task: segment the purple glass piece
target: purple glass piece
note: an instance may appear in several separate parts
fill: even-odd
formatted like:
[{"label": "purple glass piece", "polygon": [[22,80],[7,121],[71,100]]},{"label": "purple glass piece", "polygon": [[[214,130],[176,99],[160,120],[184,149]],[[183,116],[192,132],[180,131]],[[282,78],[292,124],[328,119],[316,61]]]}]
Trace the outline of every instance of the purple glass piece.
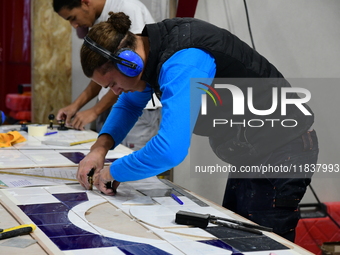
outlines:
[{"label": "purple glass piece", "polygon": [[71,201],[88,201],[87,193],[85,192],[78,192],[76,193],[70,193],[52,194],[52,195],[62,202]]},{"label": "purple glass piece", "polygon": [[54,213],[36,214],[27,215],[36,225],[41,226],[39,225],[58,224],[67,224],[71,223],[68,218],[68,212],[56,212],[58,213]]},{"label": "purple glass piece", "polygon": [[59,203],[50,203],[48,204],[41,204],[23,205],[18,205],[18,206],[24,213],[28,215],[33,214],[55,213],[58,212],[66,212],[69,210],[68,207],[63,204]]},{"label": "purple glass piece", "polygon": [[211,245],[217,247],[231,251],[234,253],[235,252],[239,252],[231,246],[224,242],[220,240],[201,240],[203,241],[199,241],[199,242]]},{"label": "purple glass piece", "polygon": [[[60,152],[61,156],[62,155],[71,161],[76,164],[80,164],[79,163],[85,156],[85,154],[80,152]],[[104,162],[106,163],[110,163],[114,162],[117,158],[106,158]]]},{"label": "purple glass piece", "polygon": [[47,236],[51,238],[54,237],[67,236],[78,235],[76,236],[83,235],[87,235],[92,234],[87,231],[80,228],[72,224],[60,224],[56,225],[47,225],[39,226],[39,227]]},{"label": "purple glass piece", "polygon": [[79,152],[60,152],[60,154],[67,158],[71,161],[76,164],[80,164],[78,163],[86,156],[83,153]]},{"label": "purple glass piece", "polygon": [[71,236],[52,238],[51,239],[59,248],[61,250],[83,249],[90,248],[108,247],[119,246],[125,246],[135,244],[137,243],[127,241],[110,238],[94,234],[88,234],[90,235]]},{"label": "purple glass piece", "polygon": [[[105,237],[100,235],[94,234],[78,227],[70,222],[68,218],[68,213],[69,209],[66,205],[54,203],[52,204],[20,205],[24,212],[34,213],[27,216],[59,247],[60,250],[84,249],[89,248],[112,247],[117,247],[122,250],[125,254],[138,255],[163,255],[170,254],[148,244],[142,244],[134,242]],[[55,197],[71,207],[82,202],[88,201],[87,195],[84,191],[80,193],[76,193],[54,194]],[[35,213],[39,211],[47,212],[52,211],[51,213]]]}]

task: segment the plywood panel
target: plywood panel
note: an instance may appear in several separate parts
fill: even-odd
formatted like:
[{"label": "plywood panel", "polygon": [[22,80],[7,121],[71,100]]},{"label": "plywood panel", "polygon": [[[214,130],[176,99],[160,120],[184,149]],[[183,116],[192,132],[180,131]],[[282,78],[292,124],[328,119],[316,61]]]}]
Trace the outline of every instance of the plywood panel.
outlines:
[{"label": "plywood panel", "polygon": [[32,90],[33,94],[32,107],[32,123],[48,123],[48,115],[52,113],[56,114],[58,110],[71,102],[71,73],[71,27],[69,23],[61,18],[53,11],[52,4],[52,0],[31,0],[32,45]]}]

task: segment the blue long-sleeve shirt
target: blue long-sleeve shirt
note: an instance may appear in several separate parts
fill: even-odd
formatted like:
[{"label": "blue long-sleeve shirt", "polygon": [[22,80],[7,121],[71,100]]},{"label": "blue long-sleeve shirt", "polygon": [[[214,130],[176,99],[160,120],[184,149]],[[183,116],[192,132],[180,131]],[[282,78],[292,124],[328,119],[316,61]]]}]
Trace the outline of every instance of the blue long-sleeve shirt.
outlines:
[{"label": "blue long-sleeve shirt", "polygon": [[[189,48],[177,52],[163,64],[158,79],[162,93],[161,104],[162,102],[162,118],[158,134],[151,139],[143,148],[119,159],[113,162],[110,168],[110,173],[114,179],[121,182],[137,180],[157,175],[181,163],[188,154],[193,127],[199,113],[202,90],[190,88],[190,78],[214,78],[216,71],[215,60],[210,54],[203,50],[195,48]],[[146,104],[150,99],[152,89],[148,84],[143,92],[131,92],[121,94],[118,101],[114,106],[103,127],[99,135],[104,134],[108,134],[114,139],[116,147],[121,142],[132,127],[141,114]]]}]

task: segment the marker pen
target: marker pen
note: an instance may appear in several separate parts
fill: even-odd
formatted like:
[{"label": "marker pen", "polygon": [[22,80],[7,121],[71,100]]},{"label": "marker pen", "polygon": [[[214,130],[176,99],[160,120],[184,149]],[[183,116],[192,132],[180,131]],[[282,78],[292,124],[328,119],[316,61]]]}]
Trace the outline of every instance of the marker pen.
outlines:
[{"label": "marker pen", "polygon": [[175,194],[171,193],[171,196],[175,201],[181,205],[185,204],[183,202],[183,201],[180,200]]},{"label": "marker pen", "polygon": [[56,131],[52,132],[45,133],[45,136],[55,134],[59,133]]}]

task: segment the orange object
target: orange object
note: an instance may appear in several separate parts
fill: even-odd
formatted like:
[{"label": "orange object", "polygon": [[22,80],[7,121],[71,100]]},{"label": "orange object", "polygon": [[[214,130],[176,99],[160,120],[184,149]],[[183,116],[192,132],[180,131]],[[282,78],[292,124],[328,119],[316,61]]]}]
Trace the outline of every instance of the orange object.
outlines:
[{"label": "orange object", "polygon": [[26,141],[26,138],[21,135],[18,131],[11,131],[7,133],[0,133],[0,148],[9,147],[17,143],[20,143]]}]

